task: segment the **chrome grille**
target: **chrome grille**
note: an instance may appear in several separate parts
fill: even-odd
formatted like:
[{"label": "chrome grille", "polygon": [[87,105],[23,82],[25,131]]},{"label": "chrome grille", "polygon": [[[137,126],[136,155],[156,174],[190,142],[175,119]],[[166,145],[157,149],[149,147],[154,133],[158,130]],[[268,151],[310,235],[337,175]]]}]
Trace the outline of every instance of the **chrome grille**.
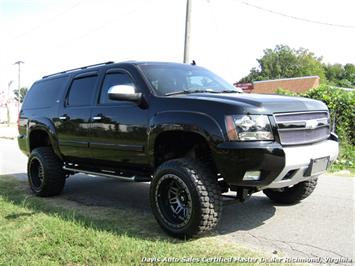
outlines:
[{"label": "chrome grille", "polygon": [[330,134],[330,126],[329,113],[325,111],[319,112],[313,112],[291,113],[285,113],[275,114],[274,116],[277,126],[281,144],[286,145],[291,145],[304,144],[311,143],[323,140],[328,138]]}]

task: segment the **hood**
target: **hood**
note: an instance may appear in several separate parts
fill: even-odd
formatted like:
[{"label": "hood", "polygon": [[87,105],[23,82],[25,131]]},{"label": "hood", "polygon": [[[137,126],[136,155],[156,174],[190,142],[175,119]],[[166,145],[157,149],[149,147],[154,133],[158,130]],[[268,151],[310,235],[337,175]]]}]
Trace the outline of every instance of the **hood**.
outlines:
[{"label": "hood", "polygon": [[244,108],[262,111],[263,113],[274,114],[272,113],[287,112],[312,111],[321,110],[328,110],[326,105],[323,102],[306,98],[275,95],[259,94],[235,93],[223,93],[219,94],[209,93],[197,93],[191,94],[177,96],[192,99],[196,99],[210,101],[219,102],[231,105],[239,106],[243,106]]}]

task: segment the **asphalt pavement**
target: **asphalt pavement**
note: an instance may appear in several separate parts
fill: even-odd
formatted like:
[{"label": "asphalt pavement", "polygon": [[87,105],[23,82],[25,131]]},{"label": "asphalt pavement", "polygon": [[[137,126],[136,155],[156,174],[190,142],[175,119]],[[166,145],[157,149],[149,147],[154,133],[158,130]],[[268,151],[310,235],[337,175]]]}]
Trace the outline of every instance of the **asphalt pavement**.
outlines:
[{"label": "asphalt pavement", "polygon": [[[312,195],[299,204],[289,206],[275,205],[262,193],[255,194],[244,203],[238,203],[224,207],[222,218],[217,228],[217,232],[221,241],[234,242],[242,246],[263,252],[271,256],[275,253],[279,256],[298,259],[319,257],[333,259],[351,259],[355,263],[355,235],[355,213],[354,209],[355,201],[355,177],[346,177],[330,175],[324,175],[319,178],[318,186]],[[83,175],[76,175],[68,179],[66,186],[61,196],[86,205],[105,206],[124,208],[132,208],[150,213],[149,198],[149,183],[133,183],[98,177]],[[26,157],[19,151],[16,141],[0,139],[0,175],[8,174],[13,175],[20,179],[26,179]]]}]

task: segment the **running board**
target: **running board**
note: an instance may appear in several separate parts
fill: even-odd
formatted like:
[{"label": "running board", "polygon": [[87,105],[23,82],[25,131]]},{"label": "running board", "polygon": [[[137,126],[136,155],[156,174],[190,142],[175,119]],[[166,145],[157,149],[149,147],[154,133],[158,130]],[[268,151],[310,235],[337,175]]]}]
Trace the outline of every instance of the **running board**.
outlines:
[{"label": "running board", "polygon": [[121,180],[136,182],[150,182],[151,180],[151,178],[140,176],[125,177],[112,174],[91,171],[78,169],[74,168],[68,168],[70,167],[63,166],[63,170],[71,171],[76,173],[80,173],[87,174],[96,175],[100,176],[113,178]]}]

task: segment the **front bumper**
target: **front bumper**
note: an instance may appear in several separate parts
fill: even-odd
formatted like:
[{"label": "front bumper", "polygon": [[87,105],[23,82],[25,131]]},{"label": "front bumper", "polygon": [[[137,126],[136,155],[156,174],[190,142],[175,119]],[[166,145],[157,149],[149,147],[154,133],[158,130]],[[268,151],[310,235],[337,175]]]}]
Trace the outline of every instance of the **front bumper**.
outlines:
[{"label": "front bumper", "polygon": [[270,188],[279,188],[291,186],[298,183],[315,177],[319,175],[319,173],[312,175],[307,175],[307,170],[309,167],[311,160],[324,157],[329,157],[330,163],[336,160],[339,151],[338,142],[331,140],[326,140],[312,145],[308,145],[296,147],[290,147],[284,148],[285,156],[285,166],[278,176],[268,185],[261,187],[261,189]]},{"label": "front bumper", "polygon": [[[320,173],[312,175],[306,174],[312,159],[315,159],[329,156],[330,162],[332,162],[338,157],[339,147],[337,140],[329,139],[324,141],[312,144],[306,145],[283,147],[278,142],[244,142],[246,143],[228,142],[219,145],[214,157],[217,168],[222,175],[227,184],[231,187],[232,191],[236,187],[253,187],[259,189],[287,187],[318,176]],[[242,180],[247,171],[261,171],[260,179],[255,181],[247,180]]]}]

